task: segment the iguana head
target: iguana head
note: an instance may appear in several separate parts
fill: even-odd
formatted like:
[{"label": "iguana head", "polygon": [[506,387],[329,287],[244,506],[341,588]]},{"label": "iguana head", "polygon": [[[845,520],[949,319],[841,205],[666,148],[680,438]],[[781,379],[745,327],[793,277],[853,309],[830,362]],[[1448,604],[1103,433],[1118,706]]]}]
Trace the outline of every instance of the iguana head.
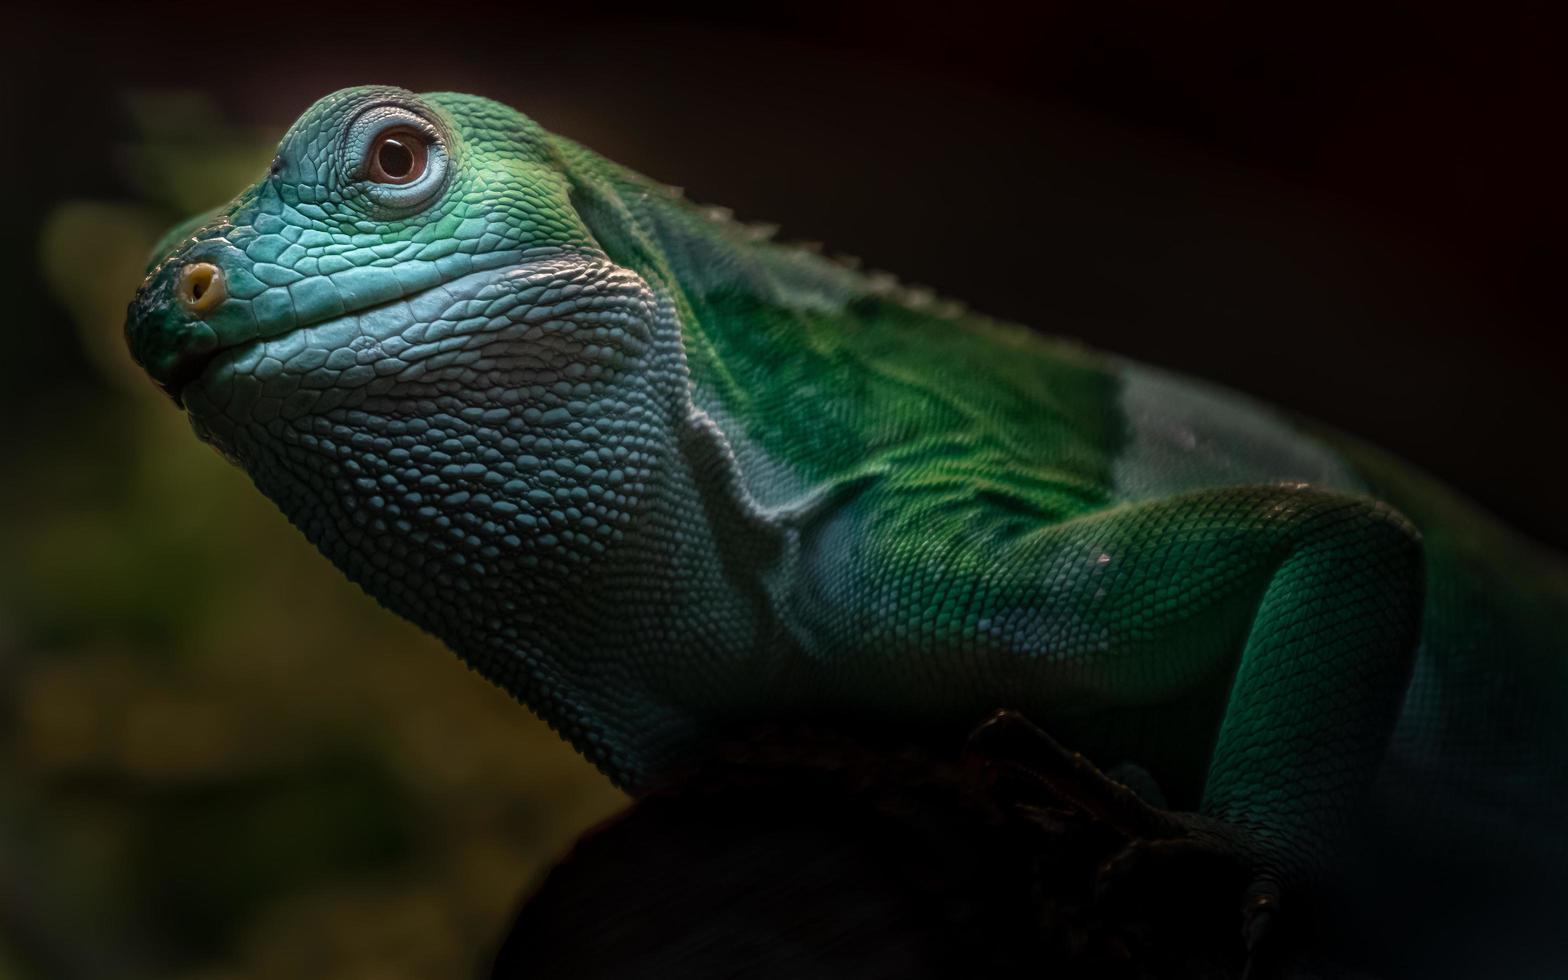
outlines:
[{"label": "iguana head", "polygon": [[474,97],[365,86],[336,93],[313,105],[285,135],[268,172],[224,209],[170,234],[129,310],[126,335],[135,359],[188,412],[198,434],[238,464],[329,557],[382,602],[443,638],[490,677],[524,698],[600,764],[623,777],[632,764],[615,756],[631,735],[611,730],[644,723],[632,710],[595,704],[592,675],[640,668],[580,653],[597,631],[627,619],[637,597],[604,583],[624,580],[638,546],[636,514],[652,506],[684,393],[679,347],[658,339],[673,316],[640,275],[608,260],[578,214],[571,180],[551,136],[510,108]]}]

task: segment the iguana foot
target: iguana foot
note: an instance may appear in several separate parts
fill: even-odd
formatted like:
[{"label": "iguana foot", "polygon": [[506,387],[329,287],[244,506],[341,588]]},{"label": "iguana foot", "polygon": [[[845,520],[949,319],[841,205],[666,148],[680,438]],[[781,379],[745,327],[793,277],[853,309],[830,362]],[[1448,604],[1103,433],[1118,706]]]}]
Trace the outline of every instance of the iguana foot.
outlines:
[{"label": "iguana foot", "polygon": [[1037,820],[1059,822],[1083,818],[1112,830],[1123,840],[1118,849],[1098,867],[1092,886],[1097,903],[1112,903],[1142,881],[1163,873],[1188,872],[1211,880],[1218,873],[1231,881],[1240,897],[1241,939],[1246,952],[1242,980],[1259,980],[1279,916],[1281,889],[1278,876],[1244,831],[1208,816],[1152,806],[1126,785],[1106,775],[1079,753],[1070,751],[1019,712],[1000,709],[973,731],[968,750],[986,763],[1012,803]]}]

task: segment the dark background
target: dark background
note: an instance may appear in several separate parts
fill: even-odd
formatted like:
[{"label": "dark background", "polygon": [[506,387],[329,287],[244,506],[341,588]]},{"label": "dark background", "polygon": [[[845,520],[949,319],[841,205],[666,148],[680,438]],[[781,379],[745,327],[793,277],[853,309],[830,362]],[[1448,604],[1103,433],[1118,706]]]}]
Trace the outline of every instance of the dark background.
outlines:
[{"label": "dark background", "polygon": [[1440,475],[1535,537],[1568,546],[1561,425],[1565,356],[1562,32],[1523,5],[1043,3],[1028,11],[984,4],[843,6],[701,17],[583,5],[184,3],[118,8],[73,4],[7,17],[3,30],[4,310],[0,606],[0,973],[31,976],[447,975],[479,957],[513,901],[564,843],[620,799],[524,714],[348,588],[133,374],[114,334],[153,227],[226,199],[265,164],[266,145],[317,96],[371,81],[487,94],[705,203],[722,204],[1001,317],[1225,383],[1366,436]]}]

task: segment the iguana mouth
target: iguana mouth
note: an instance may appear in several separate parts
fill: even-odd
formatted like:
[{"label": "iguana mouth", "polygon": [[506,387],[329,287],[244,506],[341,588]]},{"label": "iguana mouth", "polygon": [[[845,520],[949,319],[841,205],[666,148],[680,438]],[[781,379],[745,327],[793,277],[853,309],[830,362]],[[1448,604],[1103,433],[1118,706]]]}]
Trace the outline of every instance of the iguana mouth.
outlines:
[{"label": "iguana mouth", "polygon": [[178,407],[188,409],[185,394],[190,385],[200,383],[214,365],[251,345],[279,339],[303,330],[318,328],[349,319],[359,319],[397,304],[417,303],[421,298],[440,291],[454,301],[539,261],[535,259],[488,269],[480,269],[396,296],[303,322],[290,323],[286,329],[269,331],[266,324],[227,341],[200,319],[182,315],[181,304],[172,303],[160,283],[149,280],[132,303],[126,331],[135,358]]},{"label": "iguana mouth", "polygon": [[207,351],[182,353],[171,368],[166,379],[158,382],[159,386],[180,408],[184,408],[183,392],[186,386],[197,381],[210,365],[221,355],[236,348],[232,346],[211,349]]}]

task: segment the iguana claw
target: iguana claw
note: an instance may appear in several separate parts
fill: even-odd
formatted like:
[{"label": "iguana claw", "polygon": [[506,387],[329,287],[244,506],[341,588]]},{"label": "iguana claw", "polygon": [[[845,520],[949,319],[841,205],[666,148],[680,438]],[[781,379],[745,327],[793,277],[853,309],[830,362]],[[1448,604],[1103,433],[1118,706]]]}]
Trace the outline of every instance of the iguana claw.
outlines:
[{"label": "iguana claw", "polygon": [[1149,806],[1133,790],[1106,775],[1079,753],[1070,751],[1016,710],[998,710],[981,723],[969,736],[969,750],[993,764],[1002,764],[1024,774],[1045,790],[1051,800],[1113,827],[1124,836],[1135,839],[1156,839],[1180,835],[1185,828],[1173,813]]},{"label": "iguana claw", "polygon": [[1269,878],[1257,878],[1249,885],[1243,907],[1243,939],[1247,954],[1240,980],[1253,980],[1260,975],[1262,956],[1269,947],[1268,941],[1280,907],[1278,886]]},{"label": "iguana claw", "polygon": [[1256,980],[1280,910],[1280,889],[1276,878],[1262,868],[1247,845],[1244,832],[1202,814],[1173,811],[1150,805],[1124,784],[1108,776],[1080,754],[1067,749],[1017,711],[1001,710],[988,717],[970,736],[969,749],[985,761],[1023,779],[1022,795],[1042,791],[1043,799],[1020,799],[1014,804],[1031,812],[1049,813],[1058,819],[1080,816],[1110,828],[1127,841],[1097,868],[1092,894],[1096,903],[1112,902],[1127,883],[1142,876],[1152,866],[1191,862],[1211,869],[1217,864],[1235,874],[1241,895],[1241,937],[1246,953],[1243,980]]}]

